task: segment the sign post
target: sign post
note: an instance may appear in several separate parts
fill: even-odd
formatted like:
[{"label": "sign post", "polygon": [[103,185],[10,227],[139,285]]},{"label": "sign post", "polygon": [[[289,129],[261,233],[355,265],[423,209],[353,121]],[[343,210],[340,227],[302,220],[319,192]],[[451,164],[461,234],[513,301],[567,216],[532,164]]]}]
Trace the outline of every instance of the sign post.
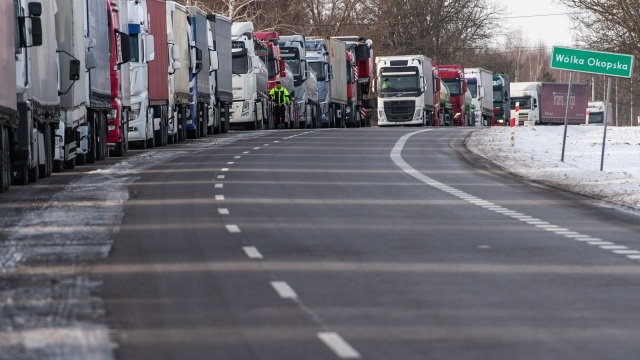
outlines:
[{"label": "sign post", "polygon": [[565,117],[565,126],[562,153],[561,161],[564,161],[564,157],[567,128],[568,107],[571,88],[572,75],[574,71],[608,76],[608,83],[607,96],[605,100],[604,130],[600,171],[602,171],[605,151],[608,109],[610,97],[611,76],[616,77],[631,78],[633,73],[634,57],[630,55],[570,48],[560,47],[554,47],[552,57],[551,68],[555,69],[571,71],[570,77],[568,98],[567,105],[567,114]]}]

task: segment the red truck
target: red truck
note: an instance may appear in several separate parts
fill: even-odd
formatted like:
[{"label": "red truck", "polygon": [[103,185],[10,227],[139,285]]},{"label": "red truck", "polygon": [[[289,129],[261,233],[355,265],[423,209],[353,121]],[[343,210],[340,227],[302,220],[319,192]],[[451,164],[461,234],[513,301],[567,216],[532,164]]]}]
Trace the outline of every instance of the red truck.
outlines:
[{"label": "red truck", "polygon": [[163,0],[147,0],[147,10],[151,20],[149,26],[149,33],[153,36],[155,53],[156,55],[153,61],[148,62],[148,74],[154,74],[148,77],[149,85],[148,89],[149,101],[149,106],[153,109],[154,124],[155,132],[154,137],[159,145],[165,145],[173,141],[173,136],[169,136],[169,129],[174,127],[173,111],[171,111],[169,92],[169,72],[174,72],[174,60],[169,49],[166,8],[166,2]]},{"label": "red truck", "polygon": [[[130,48],[125,48],[118,51],[110,51],[110,71],[111,93],[111,111],[107,115],[107,144],[114,144],[114,150],[111,154],[115,156],[123,156],[127,148],[127,133],[128,135],[127,119],[123,119],[122,86],[121,82],[130,80],[121,78],[121,72],[118,65],[129,60],[130,56]],[[118,49],[119,43],[119,38],[124,34],[128,39],[127,29],[121,29],[119,3],[115,0],[107,1],[107,11],[109,18],[109,26],[110,40],[109,49]],[[128,26],[124,23],[122,27]],[[125,1],[124,6],[128,6]],[[106,154],[106,148],[103,153]],[[123,65],[128,67],[128,64]],[[105,146],[106,144],[99,144]]]},{"label": "red truck", "polygon": [[[254,32],[254,36],[265,44],[267,52],[261,51],[262,47],[256,47],[256,55],[265,63],[268,73],[268,92],[275,87],[275,81],[280,81],[284,87],[290,91],[293,89],[293,77],[287,78],[285,61],[281,57],[279,42],[279,34],[276,32]],[[268,123],[263,124],[264,128],[271,129],[273,128],[273,117],[269,116]],[[273,114],[273,106],[271,103],[268,114]]]},{"label": "red truck", "polygon": [[449,125],[458,126],[467,126],[468,122],[465,106],[465,94],[467,90],[467,85],[464,73],[464,66],[461,64],[456,64],[454,65],[438,65],[438,70],[440,78],[447,86],[450,92],[450,102],[452,106],[453,114],[453,119]]},{"label": "red truck", "polygon": [[370,127],[371,111],[374,108],[372,102],[369,98],[372,83],[373,71],[373,61],[372,40],[363,38],[358,36],[337,36],[333,39],[338,39],[344,41],[348,50],[352,50],[355,56],[355,63],[357,75],[357,103],[356,112],[359,112],[360,123],[355,126]]}]

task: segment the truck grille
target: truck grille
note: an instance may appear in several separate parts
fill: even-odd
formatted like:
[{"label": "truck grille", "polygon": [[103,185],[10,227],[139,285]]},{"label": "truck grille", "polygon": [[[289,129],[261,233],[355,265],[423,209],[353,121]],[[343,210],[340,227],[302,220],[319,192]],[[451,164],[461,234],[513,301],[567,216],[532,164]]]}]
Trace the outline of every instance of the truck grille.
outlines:
[{"label": "truck grille", "polygon": [[518,125],[522,126],[523,125],[529,121],[529,114],[527,113],[520,113],[518,119]]},{"label": "truck grille", "polygon": [[415,101],[385,101],[384,105],[384,109],[387,120],[391,122],[407,122],[413,120],[413,116],[415,112]]}]

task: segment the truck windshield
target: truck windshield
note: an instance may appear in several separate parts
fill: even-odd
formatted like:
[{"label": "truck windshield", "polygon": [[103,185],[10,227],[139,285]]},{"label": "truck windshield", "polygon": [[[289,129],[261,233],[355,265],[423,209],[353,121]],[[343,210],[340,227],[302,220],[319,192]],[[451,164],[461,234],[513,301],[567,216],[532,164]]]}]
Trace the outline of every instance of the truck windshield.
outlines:
[{"label": "truck windshield", "polygon": [[461,95],[461,81],[457,79],[447,80],[442,79],[444,80],[443,81],[448,87],[450,91],[450,96],[457,96]]},{"label": "truck windshield", "polygon": [[140,58],[139,53],[140,55],[139,48],[139,38],[138,34],[131,34],[130,37],[131,58],[130,61],[133,62],[140,62]]},{"label": "truck windshield", "polygon": [[324,70],[324,63],[320,62],[309,62],[309,66],[316,72],[317,76],[317,81],[326,81]]},{"label": "truck windshield", "polygon": [[513,96],[510,100],[510,109],[515,111],[516,103],[519,103],[519,108],[522,109],[530,109],[532,108],[531,104],[532,102],[530,97],[525,97],[513,98]]},{"label": "truck windshield", "polygon": [[468,82],[468,83],[467,87],[470,93],[472,98],[477,98],[477,92],[478,86],[477,88],[477,83],[473,82]]},{"label": "truck windshield", "polygon": [[233,55],[232,60],[232,73],[235,74],[247,74],[249,70],[249,63],[247,55],[243,54],[241,55]]},{"label": "truck windshield", "polygon": [[396,96],[400,94],[412,93],[417,95],[420,91],[419,76],[417,67],[394,67],[392,68],[382,68],[380,74],[380,80],[378,84],[378,92],[381,97],[385,97]]},{"label": "truck windshield", "polygon": [[588,123],[591,124],[603,124],[604,122],[604,114],[603,112],[599,112],[597,113],[589,113],[588,118]]},{"label": "truck windshield", "polygon": [[296,59],[288,58],[286,60],[285,58],[286,63],[290,68],[294,76],[298,76],[301,74],[301,70],[300,61]]},{"label": "truck windshield", "polygon": [[493,93],[494,101],[495,102],[504,102],[504,99],[503,94],[501,89],[494,89]]}]

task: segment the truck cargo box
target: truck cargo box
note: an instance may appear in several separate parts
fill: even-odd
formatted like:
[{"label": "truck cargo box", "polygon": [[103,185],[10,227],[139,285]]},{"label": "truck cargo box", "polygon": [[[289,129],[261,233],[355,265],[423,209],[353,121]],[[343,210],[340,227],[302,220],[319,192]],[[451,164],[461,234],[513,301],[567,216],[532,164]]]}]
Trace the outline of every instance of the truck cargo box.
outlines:
[{"label": "truck cargo box", "polygon": [[191,25],[193,28],[193,32],[195,35],[195,44],[198,49],[202,51],[202,70],[197,74],[196,79],[197,92],[198,96],[198,101],[209,103],[211,94],[209,79],[210,53],[208,43],[208,23],[206,14],[201,10],[193,6],[189,7],[189,15],[191,19]]},{"label": "truck cargo box", "polygon": [[149,32],[154,38],[154,48],[156,55],[153,61],[148,62],[149,82],[149,100],[151,105],[164,105],[169,103],[169,86],[168,82],[169,62],[169,56],[167,40],[167,30],[166,1],[162,0],[147,0],[147,10],[150,18],[149,25]]},{"label": "truck cargo box", "polygon": [[214,34],[214,49],[218,55],[218,70],[215,71],[216,77],[216,96],[219,100],[230,104],[233,100],[232,73],[232,47],[231,32],[232,22],[229,18],[216,14],[209,16]]},{"label": "truck cargo box", "polygon": [[329,43],[329,54],[330,52],[329,62],[333,69],[333,79],[331,82],[331,100],[335,103],[346,104],[348,100],[347,91],[347,72],[352,70],[347,68],[346,51],[346,43],[337,39],[326,39]]},{"label": "truck cargo box", "polygon": [[108,20],[106,4],[104,0],[87,0],[88,19],[87,44],[88,51],[94,54],[97,66],[89,71],[90,99],[90,104],[92,108],[97,109],[111,110],[111,89],[110,66],[110,42]]},{"label": "truck cargo box", "polygon": [[0,66],[5,70],[0,73],[0,82],[5,85],[0,87],[0,124],[7,124],[13,128],[17,127],[18,121],[16,83],[16,74],[15,69],[16,65],[14,47],[15,49],[14,16],[13,1],[4,0],[0,0],[0,9],[1,13],[6,14],[5,21],[0,22],[0,34],[4,34],[0,38],[0,45],[3,49],[0,53]]},{"label": "truck cargo box", "polygon": [[[54,1],[41,1],[42,11],[41,19],[42,29],[42,45],[29,49],[31,60],[30,96],[31,98],[34,118],[47,122],[59,121],[60,103],[60,99],[58,93],[58,80],[56,75],[58,67],[56,61],[53,61],[57,49],[56,40],[55,17]],[[62,63],[68,65],[68,60]]]},{"label": "truck cargo box", "polygon": [[176,70],[174,76],[174,87],[176,104],[186,105],[190,103],[190,82],[189,78],[190,74],[190,34],[189,36],[190,26],[188,23],[188,13],[186,7],[171,1],[169,4],[175,9],[172,16],[173,24],[173,43],[179,47],[180,51],[180,55],[179,60],[182,65],[181,68]]},{"label": "truck cargo box", "polygon": [[[564,124],[565,120],[566,106],[568,87],[568,83],[542,83],[540,90],[540,124]],[[588,95],[589,93],[587,84],[572,84],[572,89],[569,104],[568,124],[585,124],[586,120],[586,110],[588,106]]]},{"label": "truck cargo box", "polygon": [[[84,25],[86,10],[86,0],[57,0],[58,10],[56,14],[56,29],[58,50],[63,51],[59,53],[60,63],[60,90],[63,92],[70,90],[65,94],[60,95],[60,102],[63,110],[75,110],[88,105],[87,90],[86,85],[88,82],[86,68],[86,49],[84,40]],[[81,71],[79,71],[79,80],[74,83],[69,78],[69,66],[65,66],[71,59],[67,53],[72,55],[76,58],[81,61]]]}]

